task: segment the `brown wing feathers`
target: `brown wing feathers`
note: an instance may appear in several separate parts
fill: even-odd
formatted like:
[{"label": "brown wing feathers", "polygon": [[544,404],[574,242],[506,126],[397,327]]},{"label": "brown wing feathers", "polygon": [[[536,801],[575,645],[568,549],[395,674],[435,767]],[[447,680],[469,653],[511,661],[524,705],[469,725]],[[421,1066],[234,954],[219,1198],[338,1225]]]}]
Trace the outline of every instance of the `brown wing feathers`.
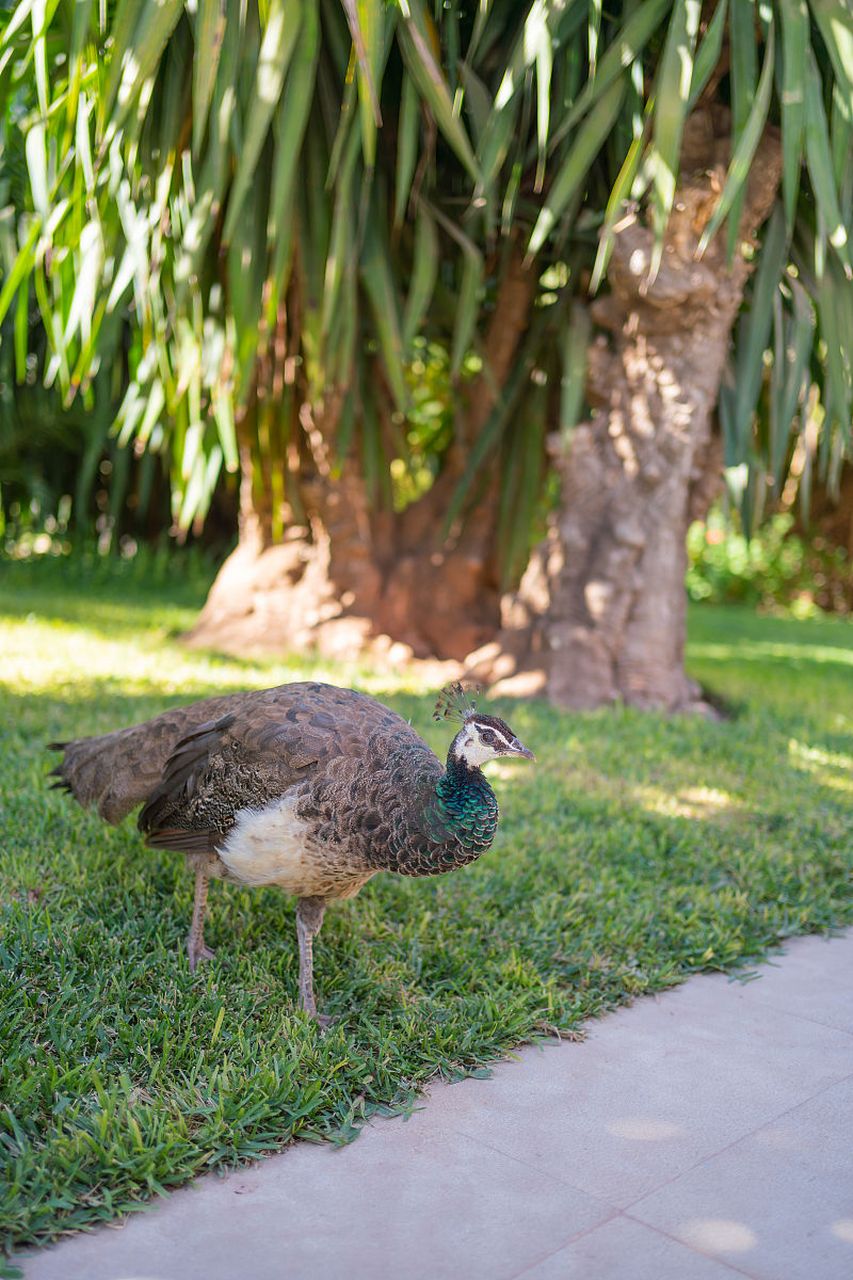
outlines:
[{"label": "brown wing feathers", "polygon": [[167,712],[148,722],[105,736],[74,741],[64,745],[64,759],[53,775],[86,807],[96,807],[101,816],[114,824],[142,803],[139,825],[150,845],[192,852],[213,850],[241,808],[258,808],[327,769],[338,756],[358,759],[374,740],[385,743],[388,734],[409,737],[432,756],[402,718],[366,695],[312,681],[211,699]]},{"label": "brown wing feathers", "polygon": [[177,743],[199,725],[226,712],[235,695],[210,699],[168,711],[150,721],[105,735],[52,744],[52,749],[63,750],[63,760],[51,773],[58,781],[52,785],[68,790],[83,807],[96,809],[102,818],[114,824],[119,822],[138,805],[146,801],[160,780],[165,764]]},{"label": "brown wing feathers", "polygon": [[[304,782],[311,767],[341,754],[342,744],[334,717],[317,705],[326,695],[327,687],[307,685],[295,694],[283,689],[278,696],[257,694],[244,702],[234,713],[202,726],[179,742],[164,766],[163,776],[139,816],[139,825],[150,845],[188,850],[215,849],[230,828],[236,813],[247,808],[257,809],[286,793],[293,784]],[[196,836],[188,845],[190,830]]]},{"label": "brown wing feathers", "polygon": [[206,722],[178,742],[165,764],[161,780],[151,794],[138,817],[138,828],[145,834],[149,845],[185,851],[212,851],[219,832],[208,827],[191,829],[175,827],[172,822],[176,810],[183,810],[192,800],[211,755],[221,746],[223,737],[236,720],[235,713],[229,713],[217,720]]}]

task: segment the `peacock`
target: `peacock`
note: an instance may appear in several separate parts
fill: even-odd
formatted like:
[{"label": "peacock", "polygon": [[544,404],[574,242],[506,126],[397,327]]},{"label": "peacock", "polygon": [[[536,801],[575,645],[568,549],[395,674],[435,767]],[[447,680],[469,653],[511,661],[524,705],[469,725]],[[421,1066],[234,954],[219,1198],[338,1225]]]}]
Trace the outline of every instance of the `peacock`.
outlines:
[{"label": "peacock", "polygon": [[276,885],[296,898],[300,1007],[319,1022],[313,982],[313,947],[328,901],[350,898],[378,871],[417,877],[444,874],[474,861],[491,846],[499,820],[498,803],[481,767],[496,757],[535,757],[501,718],[480,712],[471,694],[457,681],[441,690],[433,717],[461,722],[450,744],[445,766],[406,720],[370,695],[314,680],[208,699],[166,712],[139,725],[98,736],[49,745],[64,754],[52,776],[81,804],[115,825],[141,803],[138,826],[150,847],[182,852],[195,876],[195,897],[186,950],[191,970],[213,955],[203,939],[209,880],[220,878],[248,886]]}]

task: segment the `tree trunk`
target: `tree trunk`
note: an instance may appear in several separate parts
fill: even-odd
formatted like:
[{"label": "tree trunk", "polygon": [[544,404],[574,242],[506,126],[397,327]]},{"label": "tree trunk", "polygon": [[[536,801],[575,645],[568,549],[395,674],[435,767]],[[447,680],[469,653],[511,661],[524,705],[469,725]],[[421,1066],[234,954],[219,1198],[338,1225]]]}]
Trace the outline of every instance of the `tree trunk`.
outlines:
[{"label": "tree trunk", "polygon": [[[686,535],[688,525],[710,501],[719,465],[712,432],[714,411],[734,323],[750,268],[739,244],[730,267],[727,262],[725,229],[714,239],[700,262],[694,257],[698,242],[715,206],[729,154],[728,112],[705,106],[692,115],[685,131],[682,175],[656,280],[648,282],[654,236],[633,216],[626,217],[617,234],[608,276],[612,293],[593,304],[593,319],[612,336],[597,338],[590,351],[588,389],[594,416],[576,429],[568,450],[554,449],[562,484],[562,501],[547,545],[535,555],[517,597],[508,604],[501,640],[472,658],[471,671],[481,678],[502,680],[504,691],[544,691],[556,705],[586,709],[619,700],[641,707],[679,710],[696,703],[698,691],[684,671]],[[770,212],[779,184],[781,165],[778,137],[768,130],[755,157],[740,227],[740,241],[749,240]]]},{"label": "tree trunk", "polygon": [[390,555],[386,558],[380,616],[383,629],[410,642],[416,652],[461,660],[496,634],[501,622],[501,595],[494,555],[499,479],[496,470],[491,473],[479,497],[454,528],[445,533],[446,516],[454,494],[463,475],[472,446],[481,433],[512,370],[528,324],[536,287],[536,271],[525,269],[520,251],[513,245],[501,283],[483,347],[484,368],[469,390],[464,412],[458,415],[456,433],[439,477],[425,496],[406,510],[393,525]]},{"label": "tree trunk", "polygon": [[[337,478],[332,474],[332,441],[340,406],[333,400],[318,414],[304,400],[299,412],[306,457],[290,460],[308,523],[295,523],[288,511],[283,539],[273,538],[270,476],[258,477],[248,432],[240,442],[241,485],[238,545],[224,563],[211,588],[205,607],[186,641],[192,646],[245,654],[315,651],[341,658],[351,658],[370,646],[382,579],[375,562],[368,500],[362,478],[348,458]],[[285,466],[285,459],[276,459],[271,465]]]},{"label": "tree trunk", "polygon": [[345,658],[372,651],[404,661],[414,657],[460,660],[496,632],[500,624],[500,594],[492,560],[497,503],[490,485],[458,528],[444,534],[446,510],[465,468],[469,448],[484,425],[509,374],[526,327],[536,285],[535,273],[523,270],[520,254],[513,254],[504,275],[484,345],[484,373],[473,382],[459,417],[457,434],[432,489],[401,514],[373,512],[363,477],[352,455],[346,459],[339,475],[334,475],[335,438],[341,406],[338,397],[314,410],[304,397],[299,414],[303,455],[290,465],[308,521],[304,526],[287,521],[284,539],[273,539],[270,475],[256,476],[249,431],[241,445],[241,511],[239,544],[220,570],[199,620],[188,639],[190,645],[240,653],[314,651]]}]

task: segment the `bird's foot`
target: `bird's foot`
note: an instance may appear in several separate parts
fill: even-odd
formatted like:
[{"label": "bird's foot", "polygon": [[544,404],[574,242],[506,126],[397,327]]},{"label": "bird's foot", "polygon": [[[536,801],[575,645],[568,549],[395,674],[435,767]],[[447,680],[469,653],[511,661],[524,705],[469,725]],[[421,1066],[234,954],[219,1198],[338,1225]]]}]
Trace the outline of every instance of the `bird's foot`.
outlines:
[{"label": "bird's foot", "polygon": [[187,951],[191,973],[195,971],[200,962],[210,960],[214,958],[214,951],[203,943],[196,943],[191,936],[187,941]]},{"label": "bird's foot", "polygon": [[332,1016],[318,1013],[316,1005],[312,995],[308,996],[303,995],[300,1001],[300,1007],[318,1027],[322,1034],[327,1030],[335,1023],[336,1019]]}]

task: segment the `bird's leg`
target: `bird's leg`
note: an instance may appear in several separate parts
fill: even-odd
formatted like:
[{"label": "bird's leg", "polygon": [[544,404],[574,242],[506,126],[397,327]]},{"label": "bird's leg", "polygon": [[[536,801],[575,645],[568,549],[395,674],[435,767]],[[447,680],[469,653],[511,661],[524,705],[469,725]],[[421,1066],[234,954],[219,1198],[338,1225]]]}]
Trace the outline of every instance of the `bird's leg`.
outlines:
[{"label": "bird's leg", "polygon": [[199,961],[212,958],[214,952],[204,944],[204,921],[207,899],[209,878],[205,871],[197,868],[196,873],[193,914],[191,927],[187,940],[187,949],[191,971],[195,971]]},{"label": "bird's leg", "polygon": [[322,1024],[326,1020],[318,1017],[313,985],[313,940],[321,928],[325,909],[325,901],[320,897],[299,898],[296,916],[300,971],[299,975],[300,1001],[301,1007],[313,1018]]}]

